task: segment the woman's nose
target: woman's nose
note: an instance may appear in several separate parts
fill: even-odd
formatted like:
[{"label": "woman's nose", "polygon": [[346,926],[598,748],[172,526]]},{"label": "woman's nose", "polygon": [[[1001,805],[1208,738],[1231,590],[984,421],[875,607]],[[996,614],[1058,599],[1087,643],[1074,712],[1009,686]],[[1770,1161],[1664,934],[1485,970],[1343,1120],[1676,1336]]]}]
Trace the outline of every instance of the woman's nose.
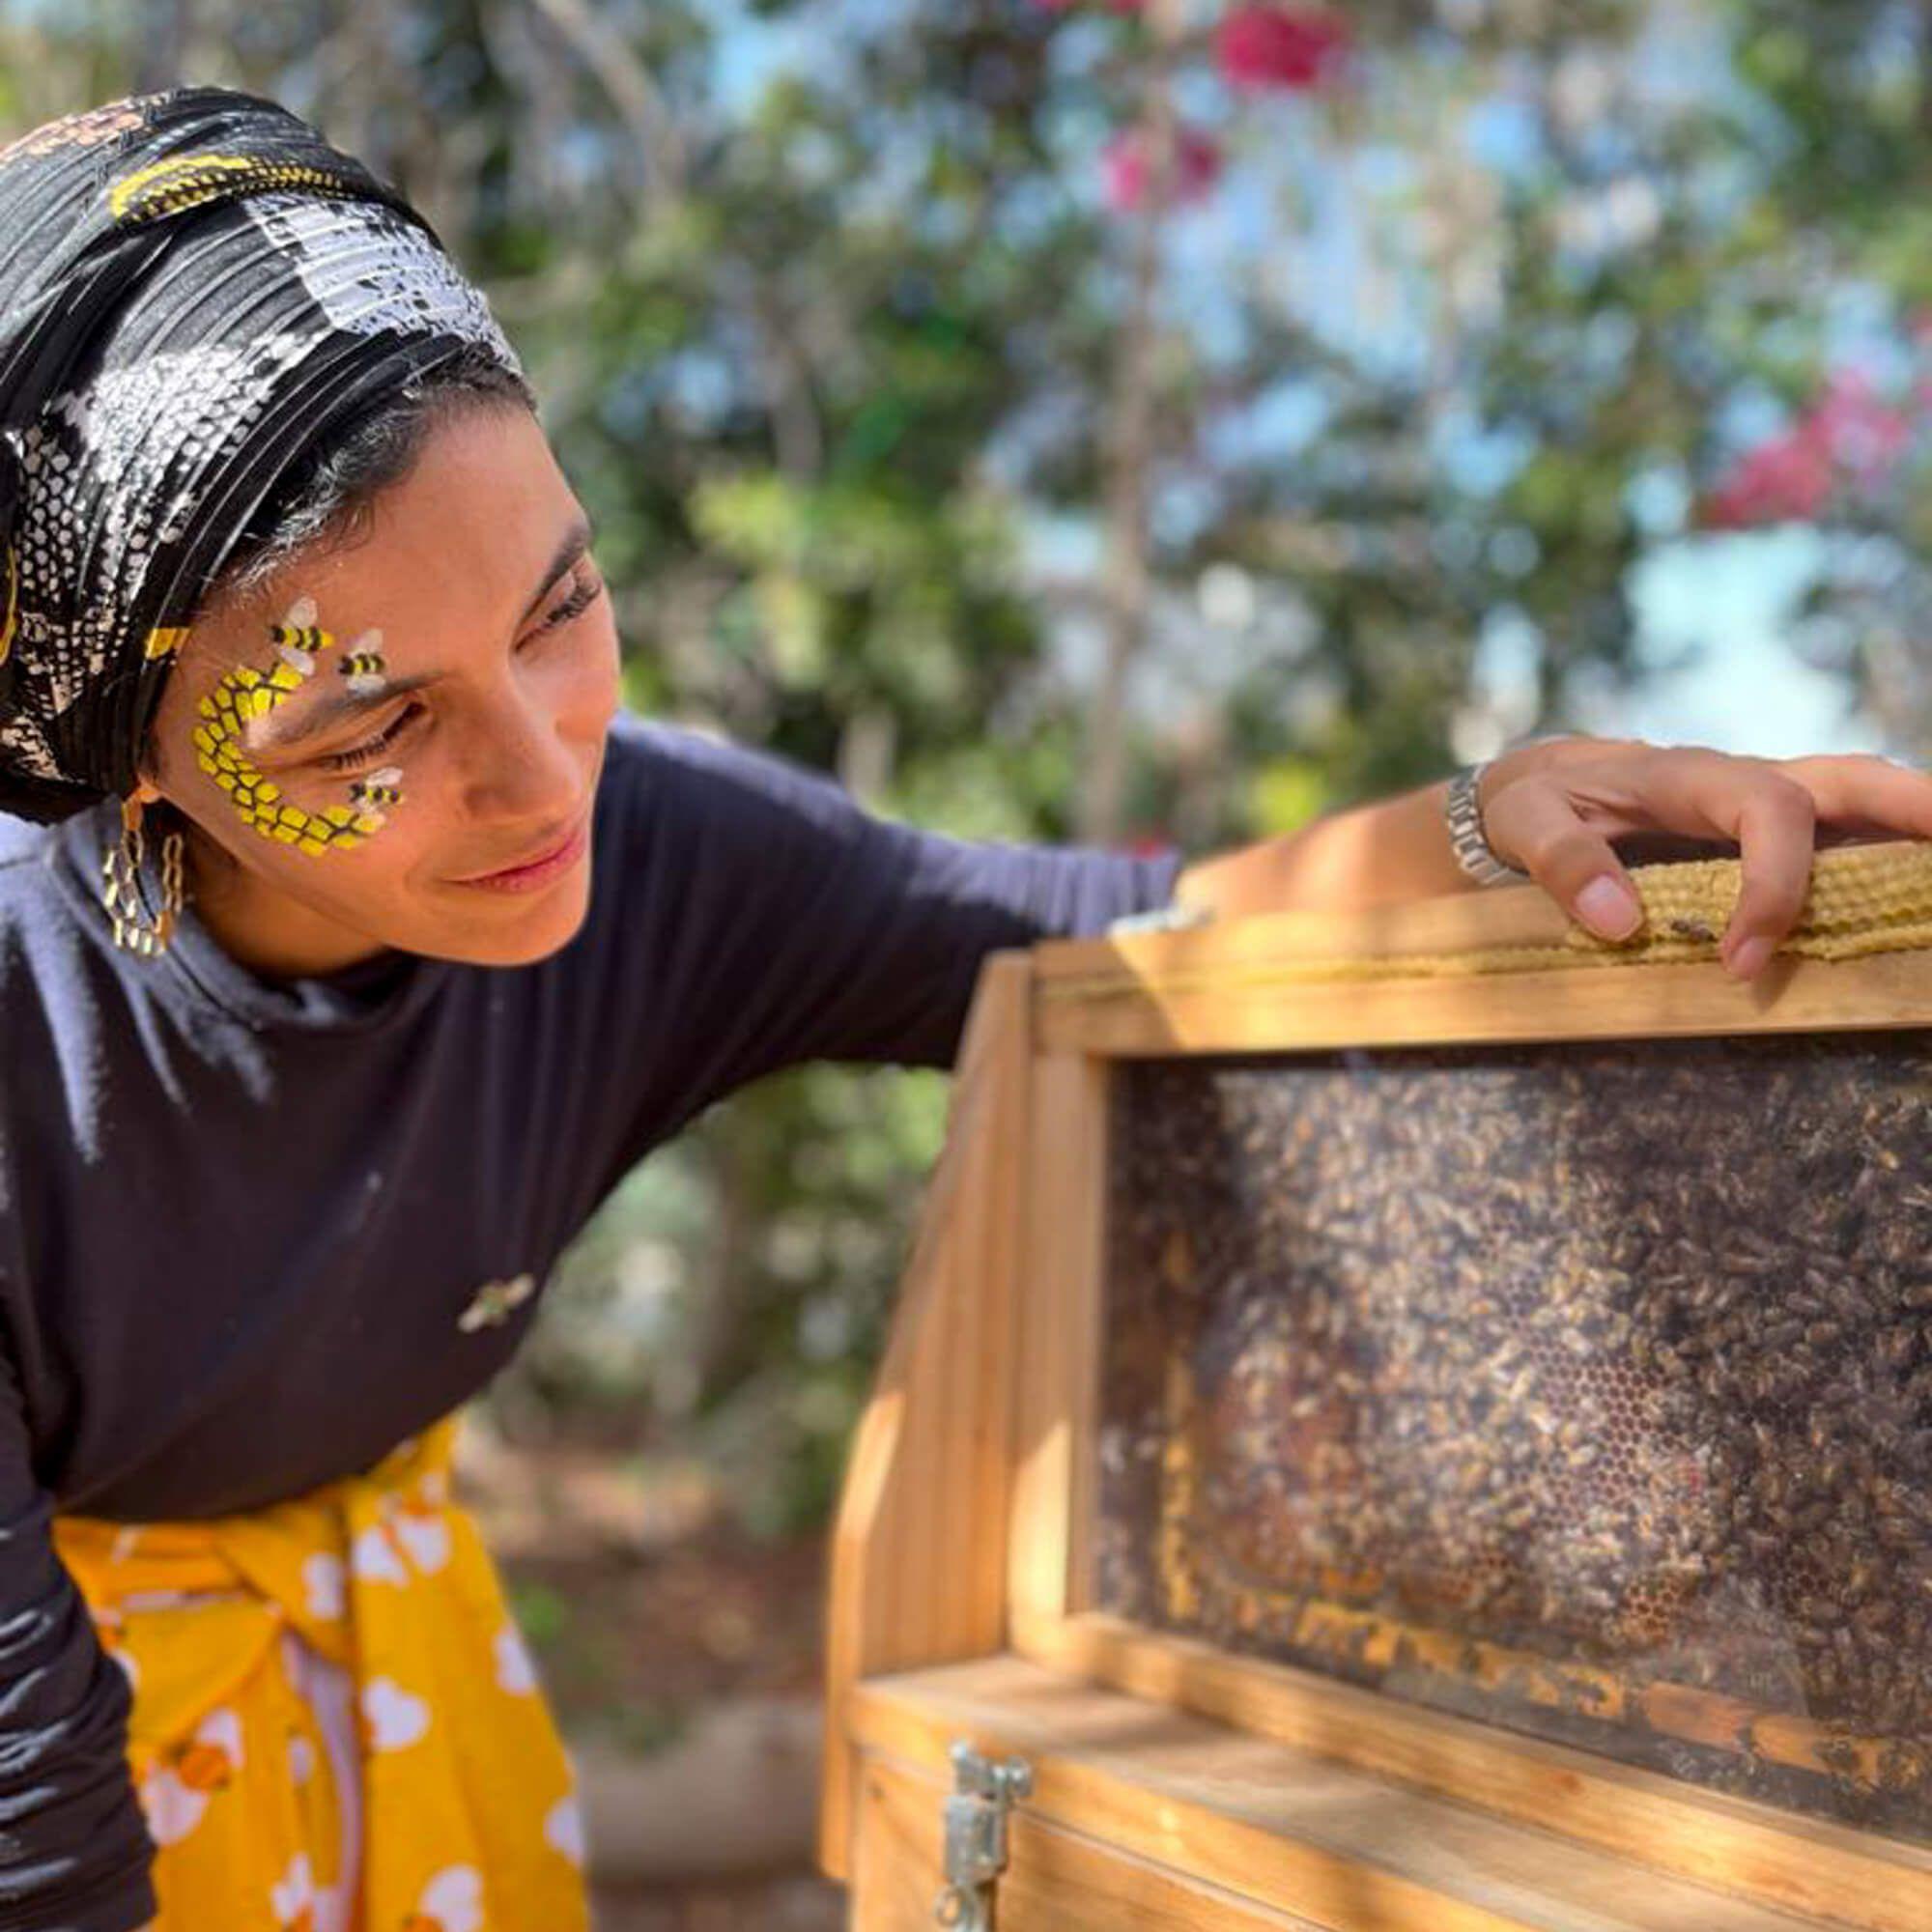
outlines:
[{"label": "woman's nose", "polygon": [[562,721],[551,712],[526,703],[509,705],[505,716],[481,734],[466,774],[464,805],[471,817],[482,821],[516,822],[536,831],[574,820],[582,806],[585,781],[584,761],[562,729]]}]

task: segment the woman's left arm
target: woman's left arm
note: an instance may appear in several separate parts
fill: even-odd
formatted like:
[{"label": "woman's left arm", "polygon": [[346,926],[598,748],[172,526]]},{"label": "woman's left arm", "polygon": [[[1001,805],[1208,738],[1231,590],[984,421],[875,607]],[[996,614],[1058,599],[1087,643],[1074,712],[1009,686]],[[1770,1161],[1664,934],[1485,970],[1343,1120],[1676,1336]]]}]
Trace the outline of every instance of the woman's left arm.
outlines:
[{"label": "woman's left arm", "polygon": [[[1735,848],[1743,863],[1742,892],[1720,950],[1726,967],[1742,980],[1754,977],[1800,914],[1816,847],[1856,838],[1932,838],[1932,774],[1866,753],[1771,759],[1632,740],[1571,736],[1518,747],[1489,763],[1477,790],[1486,837],[1500,859],[1529,873],[1569,914],[1607,938],[1631,937],[1642,920],[1635,890],[1612,841],[1692,841]],[[1194,863],[1176,881],[1175,903],[1228,916],[1282,910],[1353,910],[1482,888],[1457,864],[1443,820],[1447,780],[1325,816],[1299,831]]]}]

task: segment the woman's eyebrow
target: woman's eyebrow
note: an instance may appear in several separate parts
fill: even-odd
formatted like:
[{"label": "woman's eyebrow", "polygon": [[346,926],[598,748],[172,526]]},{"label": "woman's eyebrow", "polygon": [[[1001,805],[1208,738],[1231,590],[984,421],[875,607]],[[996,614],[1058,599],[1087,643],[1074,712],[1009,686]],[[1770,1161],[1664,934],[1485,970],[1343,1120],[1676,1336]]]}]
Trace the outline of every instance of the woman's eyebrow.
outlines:
[{"label": "woman's eyebrow", "polygon": [[[435,683],[446,673],[440,671],[429,671],[386,679],[381,690],[363,693],[335,688],[312,706],[297,707],[284,704],[263,716],[248,720],[242,736],[251,750],[283,750],[320,734],[347,719],[384,703],[394,696]],[[585,554],[595,534],[590,518],[581,515],[565,531],[539,585],[519,620],[520,624],[533,615],[559,579]]]}]

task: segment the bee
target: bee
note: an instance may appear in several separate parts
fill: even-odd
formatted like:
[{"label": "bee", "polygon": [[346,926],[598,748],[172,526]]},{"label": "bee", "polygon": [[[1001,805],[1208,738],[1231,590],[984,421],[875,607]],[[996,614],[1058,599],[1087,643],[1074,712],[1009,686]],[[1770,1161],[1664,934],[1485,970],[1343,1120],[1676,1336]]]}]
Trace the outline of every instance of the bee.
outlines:
[{"label": "bee", "polygon": [[403,773],[399,766],[387,766],[351,782],[350,796],[353,803],[359,808],[365,819],[373,821],[373,829],[381,827],[385,821],[383,808],[400,804],[402,797],[399,787]]},{"label": "bee", "polygon": [[347,680],[350,690],[360,695],[378,695],[386,684],[386,664],[379,649],[383,635],[380,629],[371,629],[360,634],[338,663],[338,669]]},{"label": "bee", "polygon": [[1910,1326],[1897,1325],[1883,1331],[1877,1338],[1874,1351],[1878,1359],[1885,1367],[1894,1370],[1902,1370],[1909,1365],[1917,1344],[1917,1335]]},{"label": "bee", "polygon": [[457,1324],[464,1332],[472,1332],[483,1325],[500,1325],[514,1309],[530,1296],[535,1284],[533,1275],[526,1271],[507,1281],[490,1281],[480,1289],[458,1318]]},{"label": "bee", "polygon": [[1886,1789],[1893,1791],[1909,1791],[1923,1782],[1927,1769],[1923,1752],[1902,1743],[1892,1742],[1884,1748],[1879,1759],[1879,1778]]},{"label": "bee", "polygon": [[330,647],[334,641],[332,635],[317,626],[317,608],[313,597],[303,595],[290,605],[280,623],[269,626],[277,655],[290,669],[304,678],[312,674],[315,668],[315,653]]}]

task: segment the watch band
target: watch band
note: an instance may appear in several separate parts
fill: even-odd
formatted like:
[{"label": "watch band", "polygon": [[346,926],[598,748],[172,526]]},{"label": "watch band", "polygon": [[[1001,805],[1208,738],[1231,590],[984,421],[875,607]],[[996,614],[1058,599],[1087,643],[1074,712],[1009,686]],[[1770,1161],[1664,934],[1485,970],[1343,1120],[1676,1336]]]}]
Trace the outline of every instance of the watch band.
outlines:
[{"label": "watch band", "polygon": [[1489,760],[1462,767],[1450,781],[1443,810],[1451,846],[1461,868],[1483,886],[1531,881],[1532,875],[1500,860],[1489,844],[1482,822],[1476,787]]}]

